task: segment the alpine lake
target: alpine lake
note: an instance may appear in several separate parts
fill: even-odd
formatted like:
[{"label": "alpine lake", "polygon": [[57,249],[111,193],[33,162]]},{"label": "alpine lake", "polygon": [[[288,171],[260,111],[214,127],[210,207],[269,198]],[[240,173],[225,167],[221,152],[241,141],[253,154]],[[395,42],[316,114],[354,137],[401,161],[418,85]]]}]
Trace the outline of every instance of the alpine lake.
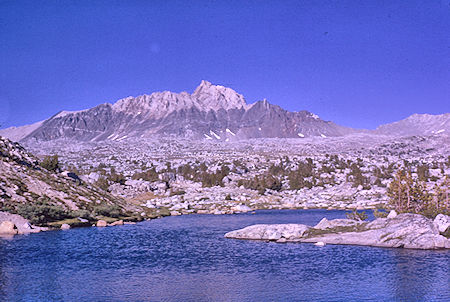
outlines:
[{"label": "alpine lake", "polygon": [[305,243],[281,243],[225,239],[224,233],[253,224],[286,223],[298,223],[314,225],[324,217],[330,219],[345,218],[345,211],[331,210],[263,210],[250,213],[231,215],[184,215],[146,221],[137,224],[103,228],[81,228],[62,231],[52,231],[0,240],[0,301],[450,301],[450,252],[445,250],[428,251],[358,246],[328,245],[321,247]]}]

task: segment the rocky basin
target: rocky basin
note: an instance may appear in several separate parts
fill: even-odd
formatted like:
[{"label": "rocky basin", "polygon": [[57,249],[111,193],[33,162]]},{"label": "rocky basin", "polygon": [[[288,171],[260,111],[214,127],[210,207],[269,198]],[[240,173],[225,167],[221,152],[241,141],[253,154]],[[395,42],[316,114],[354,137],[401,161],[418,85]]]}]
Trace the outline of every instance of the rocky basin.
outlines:
[{"label": "rocky basin", "polygon": [[[344,219],[327,220],[326,218],[322,219],[317,225],[313,227],[301,224],[292,224],[254,225],[238,230],[233,231],[225,234],[226,238],[272,241],[281,242],[305,242],[327,244],[362,245],[369,246],[420,249],[450,249],[450,240],[441,234],[448,230],[442,230],[441,222],[431,220],[421,215],[405,213],[397,215],[392,218],[380,218],[369,222]],[[442,221],[443,217],[449,221],[449,216],[442,215],[438,217]]]}]

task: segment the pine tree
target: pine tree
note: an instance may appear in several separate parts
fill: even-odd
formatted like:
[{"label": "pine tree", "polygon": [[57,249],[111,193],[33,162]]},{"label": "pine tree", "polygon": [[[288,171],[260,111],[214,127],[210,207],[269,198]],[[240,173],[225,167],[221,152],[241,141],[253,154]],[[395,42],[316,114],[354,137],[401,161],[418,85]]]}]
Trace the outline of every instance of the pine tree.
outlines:
[{"label": "pine tree", "polygon": [[407,173],[403,170],[398,170],[395,176],[393,181],[389,185],[387,193],[390,199],[390,203],[393,208],[398,212],[402,213],[404,212],[408,212],[411,204],[411,192],[413,180],[410,173]]}]

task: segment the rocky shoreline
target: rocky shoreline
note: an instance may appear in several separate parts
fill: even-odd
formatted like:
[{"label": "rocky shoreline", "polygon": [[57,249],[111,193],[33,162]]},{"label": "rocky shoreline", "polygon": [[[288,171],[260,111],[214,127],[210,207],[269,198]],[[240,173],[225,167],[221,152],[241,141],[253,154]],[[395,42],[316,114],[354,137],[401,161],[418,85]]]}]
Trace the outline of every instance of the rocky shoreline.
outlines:
[{"label": "rocky shoreline", "polygon": [[19,215],[0,211],[0,236],[10,236],[20,234],[24,234],[37,233],[43,231],[49,230],[49,227],[41,227],[30,224],[28,220]]},{"label": "rocky shoreline", "polygon": [[254,225],[238,230],[233,231],[225,234],[225,238],[272,241],[280,243],[291,242],[297,242],[314,243],[320,246],[328,244],[357,245],[383,247],[417,249],[450,249],[450,239],[448,238],[450,226],[450,216],[440,214],[433,220],[417,214],[398,214],[391,212],[388,218],[378,218],[371,222],[342,219],[329,220],[325,218],[313,227],[301,224],[292,224]]},{"label": "rocky shoreline", "polygon": [[0,211],[0,237],[10,237],[16,235],[23,235],[45,231],[58,230],[66,230],[79,227],[106,227],[122,225],[136,224],[136,222],[122,219],[116,219],[108,217],[104,217],[94,222],[81,218],[48,223],[49,226],[37,226],[32,224],[25,218],[19,215]]}]

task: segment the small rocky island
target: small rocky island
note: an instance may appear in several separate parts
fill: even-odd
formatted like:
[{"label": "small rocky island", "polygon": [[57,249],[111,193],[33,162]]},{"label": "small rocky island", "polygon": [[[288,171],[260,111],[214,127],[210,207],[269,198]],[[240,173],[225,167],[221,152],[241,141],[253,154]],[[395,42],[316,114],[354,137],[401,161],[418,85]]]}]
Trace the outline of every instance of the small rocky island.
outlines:
[{"label": "small rocky island", "polygon": [[274,241],[279,243],[290,242],[299,242],[316,243],[316,245],[334,244],[353,245],[358,245],[418,249],[450,249],[450,239],[448,239],[448,235],[450,228],[450,216],[440,214],[433,220],[418,214],[397,214],[392,211],[387,218],[379,218],[369,222],[349,219],[342,219],[328,220],[324,218],[316,225],[313,227],[301,224],[273,224],[271,225],[261,224],[249,226],[242,229],[233,231],[225,234],[225,238],[256,240]]}]

